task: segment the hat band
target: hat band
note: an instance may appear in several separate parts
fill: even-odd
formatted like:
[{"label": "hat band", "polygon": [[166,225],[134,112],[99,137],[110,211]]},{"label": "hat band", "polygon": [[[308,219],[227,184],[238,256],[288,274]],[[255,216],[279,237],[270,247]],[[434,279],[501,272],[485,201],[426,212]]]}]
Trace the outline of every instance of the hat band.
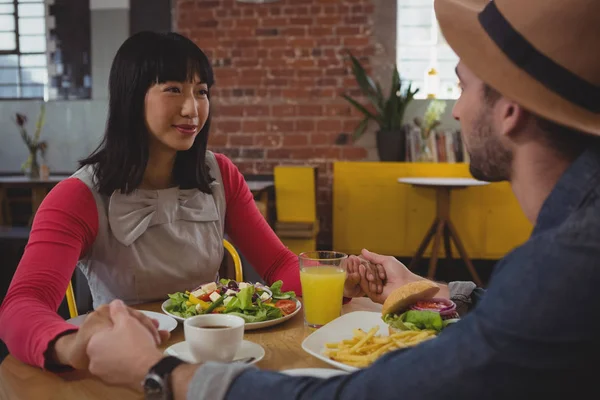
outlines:
[{"label": "hat band", "polygon": [[519,33],[515,30],[498,9],[494,1],[490,1],[483,11],[479,14],[478,18],[481,25],[490,37],[507,57],[520,68],[547,88],[567,100],[589,111],[596,113],[600,112],[600,87],[591,84],[555,62],[540,52]]}]

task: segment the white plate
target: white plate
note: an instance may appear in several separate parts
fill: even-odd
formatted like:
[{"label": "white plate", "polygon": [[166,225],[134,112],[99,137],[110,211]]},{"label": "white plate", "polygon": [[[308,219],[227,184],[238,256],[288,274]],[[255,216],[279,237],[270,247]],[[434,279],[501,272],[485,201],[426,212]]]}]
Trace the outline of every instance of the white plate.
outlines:
[{"label": "white plate", "polygon": [[[245,340],[243,340],[239,350],[235,355],[233,361],[244,358],[251,357],[256,358],[248,364],[253,364],[258,362],[264,358],[265,352],[262,346],[256,343]],[[185,341],[181,341],[167,348],[164,352],[165,354],[175,356],[187,362],[192,363],[197,362],[191,354],[188,343]]]},{"label": "white plate", "polygon": [[385,336],[389,335],[388,325],[384,323],[381,317],[381,313],[366,311],[356,311],[341,316],[320,328],[307,337],[302,344],[302,348],[307,352],[317,358],[331,365],[346,371],[353,372],[359,369],[333,360],[322,354],[326,343],[338,342],[342,340],[353,338],[353,329],[360,329],[368,331],[375,326],[379,326],[378,335]]},{"label": "white plate", "polygon": [[287,375],[296,376],[308,376],[322,378],[328,378],[339,375],[347,374],[347,372],[339,370],[334,369],[322,368],[301,368],[299,369],[291,369],[280,371],[282,373]]},{"label": "white plate", "polygon": [[[177,321],[171,316],[160,313],[150,311],[138,310],[151,318],[158,320],[159,324],[158,330],[165,330],[169,332],[173,331],[177,326]],[[87,316],[87,313],[71,319],[66,321],[77,326],[81,325],[83,321]]]},{"label": "white plate", "polygon": [[[296,298],[296,309],[293,313],[289,314],[277,319],[260,322],[250,323],[245,323],[245,331],[264,328],[272,326],[277,325],[286,321],[293,317],[300,311],[302,307],[300,302]],[[170,303],[171,299],[167,299],[162,305],[161,308],[164,313],[178,321],[182,322],[186,319],[172,314],[167,311],[166,308]]]}]

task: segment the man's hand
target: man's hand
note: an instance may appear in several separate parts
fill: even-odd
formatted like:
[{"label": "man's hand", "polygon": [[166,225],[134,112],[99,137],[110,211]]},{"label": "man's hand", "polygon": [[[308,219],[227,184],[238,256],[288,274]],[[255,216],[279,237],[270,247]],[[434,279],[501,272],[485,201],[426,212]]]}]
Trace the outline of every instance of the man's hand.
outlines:
[{"label": "man's hand", "polygon": [[360,281],[360,289],[373,301],[379,303],[383,303],[390,293],[399,287],[411,282],[426,279],[411,272],[407,267],[392,256],[385,256],[370,252],[364,248],[361,253],[361,258],[369,262],[370,264],[375,265],[384,270],[386,279],[384,284],[382,290],[373,290],[375,277],[367,272],[365,279]]},{"label": "man's hand", "polygon": [[[110,314],[109,305],[103,305],[86,316],[78,331],[61,337],[57,340],[54,346],[52,356],[52,361],[60,365],[69,365],[76,369],[87,369],[89,362],[86,352],[86,348],[90,339],[95,333],[113,325]],[[153,337],[158,345],[169,337],[169,333],[165,331],[158,331],[158,321],[149,318],[144,314],[136,310],[128,308],[127,311],[131,317],[137,319],[148,331]]]},{"label": "man's hand", "polygon": [[87,355],[89,359],[89,371],[108,383],[128,386],[137,390],[142,390],[141,384],[149,369],[164,356],[157,346],[160,342],[140,319],[133,315],[121,300],[114,300],[109,307],[109,314],[113,325],[94,334],[87,345]]},{"label": "man's hand", "polygon": [[351,255],[342,263],[347,273],[344,289],[344,297],[360,297],[365,296],[365,292],[361,286],[361,282],[364,281],[370,292],[378,294],[382,292],[383,288],[383,284],[386,278],[385,271],[381,265],[372,264],[362,258]]}]

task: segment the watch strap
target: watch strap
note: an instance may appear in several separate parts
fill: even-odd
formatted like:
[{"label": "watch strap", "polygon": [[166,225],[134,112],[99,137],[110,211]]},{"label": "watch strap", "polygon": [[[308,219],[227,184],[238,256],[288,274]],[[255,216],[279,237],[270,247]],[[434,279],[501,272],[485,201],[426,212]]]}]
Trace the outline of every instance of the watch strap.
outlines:
[{"label": "watch strap", "polygon": [[170,375],[175,368],[185,362],[177,357],[171,356],[167,356],[158,361],[156,364],[151,367],[144,380],[143,385],[145,397],[148,400],[171,400],[173,399]]},{"label": "watch strap", "polygon": [[160,360],[153,366],[149,370],[150,373],[154,373],[162,377],[163,377],[169,374],[178,366],[184,363],[184,361],[176,357],[172,356],[166,356]]}]

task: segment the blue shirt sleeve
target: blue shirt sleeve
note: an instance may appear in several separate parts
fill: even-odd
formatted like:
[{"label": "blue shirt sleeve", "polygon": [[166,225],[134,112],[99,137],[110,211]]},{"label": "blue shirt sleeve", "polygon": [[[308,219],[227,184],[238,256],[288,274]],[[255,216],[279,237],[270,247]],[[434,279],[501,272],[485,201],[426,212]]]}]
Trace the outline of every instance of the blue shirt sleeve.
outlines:
[{"label": "blue shirt sleeve", "polygon": [[[600,271],[588,254],[574,252],[551,252],[532,243],[508,257],[498,265],[493,282],[476,308],[458,323],[450,326],[435,339],[423,343],[412,349],[396,351],[382,358],[372,366],[354,373],[327,379],[293,377],[271,372],[245,371],[233,381],[226,396],[228,400],[265,400],[272,399],[323,400],[342,399],[347,400],[436,399],[507,399],[570,396],[594,385],[593,371],[597,370],[597,360],[600,355],[600,342],[597,338],[600,321],[596,316],[598,303],[591,304],[589,299],[597,299],[595,291],[600,283]],[[595,281],[573,289],[583,276]]]}]

